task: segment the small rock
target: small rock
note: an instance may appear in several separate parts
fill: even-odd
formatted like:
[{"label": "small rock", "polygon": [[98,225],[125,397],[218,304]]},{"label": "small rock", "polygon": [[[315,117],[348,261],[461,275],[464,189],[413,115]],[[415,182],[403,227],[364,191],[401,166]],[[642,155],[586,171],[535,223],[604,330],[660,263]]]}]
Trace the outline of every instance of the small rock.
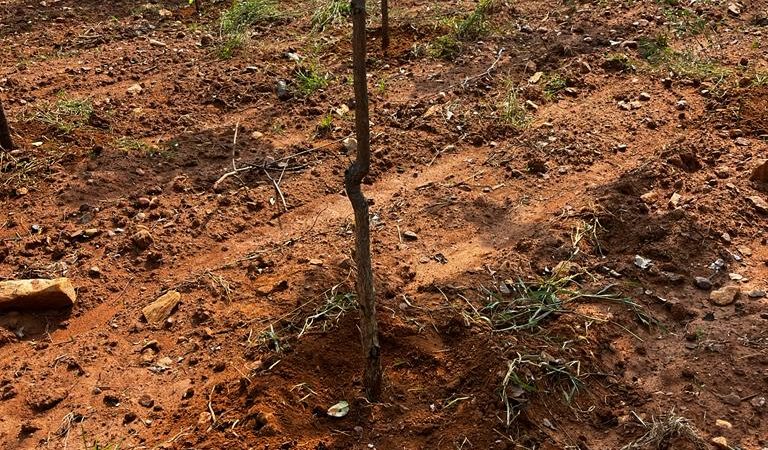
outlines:
[{"label": "small rock", "polygon": [[167,44],[163,42],[154,39],[150,39],[149,42],[150,45],[160,47],[167,47]]},{"label": "small rock", "polygon": [[674,193],[673,193],[669,200],[668,204],[670,208],[676,208],[679,206],[682,199],[682,196],[676,192]]},{"label": "small rock", "polygon": [[142,309],[143,316],[148,323],[153,324],[158,324],[164,322],[171,314],[173,310],[180,301],[182,296],[179,292],[171,290],[158,298],[153,302]]},{"label": "small rock", "polygon": [[766,297],[766,295],[767,295],[765,290],[756,289],[751,291],[747,294],[749,298],[753,298],[754,299]]},{"label": "small rock", "polygon": [[154,406],[154,401],[149,395],[145,394],[143,394],[138,400],[139,405],[146,408],[150,408]]},{"label": "small rock", "polygon": [[768,183],[768,160],[765,160],[759,165],[754,169],[750,177],[750,180],[759,183]]},{"label": "small rock", "polygon": [[154,240],[150,232],[146,229],[142,229],[132,235],[131,239],[135,247],[141,250],[145,250],[151,246]]},{"label": "small rock", "polygon": [[68,278],[60,278],[56,279],[40,279],[10,280],[0,282],[0,310],[37,310],[54,309],[71,307],[76,303],[77,295],[74,287]]},{"label": "small rock", "polygon": [[136,95],[140,94],[143,90],[143,89],[140,84],[136,83],[127,88],[126,92],[131,95]]},{"label": "small rock", "polygon": [[680,110],[684,110],[688,108],[688,104],[687,101],[683,100],[678,100],[675,105],[676,109]]},{"label": "small rock", "polygon": [[402,234],[404,240],[407,241],[414,241],[418,240],[418,236],[415,232],[411,231],[404,231]]},{"label": "small rock", "polygon": [[282,100],[286,100],[290,98],[292,96],[291,95],[288,89],[286,82],[282,80],[279,80],[276,85],[276,92],[278,99]]},{"label": "small rock", "polygon": [[649,93],[645,92],[641,92],[639,95],[639,99],[642,101],[649,101],[651,100],[651,96]]},{"label": "small rock", "polygon": [[728,429],[732,429],[733,425],[729,422],[725,420],[721,419],[717,419],[715,425],[720,428]]},{"label": "small rock", "polygon": [[58,388],[48,389],[35,392],[30,394],[27,398],[27,404],[34,410],[38,412],[49,410],[65,399],[68,395],[66,390]]},{"label": "small rock", "polygon": [[634,264],[638,267],[644,270],[645,270],[652,266],[653,264],[652,260],[643,257],[639,255],[635,255],[634,260]]},{"label": "small rock", "polygon": [[656,202],[658,198],[658,193],[654,191],[650,191],[640,196],[640,199],[645,203],[650,205]]},{"label": "small rock", "polygon": [[137,199],[136,205],[138,208],[145,209],[150,207],[151,201],[149,198],[145,197],[141,197]]},{"label": "small rock", "polygon": [[728,10],[728,13],[734,16],[739,16],[741,13],[741,8],[739,4],[735,3],[729,3],[727,10]]},{"label": "small rock", "polygon": [[711,439],[712,444],[714,444],[717,448],[726,450],[730,449],[730,447],[726,438],[722,436],[718,436]]},{"label": "small rock", "polygon": [[710,292],[710,300],[714,305],[721,306],[726,306],[732,304],[740,293],[740,288],[736,286],[727,286],[717,290]]},{"label": "small rock", "polygon": [[309,262],[310,265],[317,266],[321,266],[323,265],[323,261],[319,259],[310,259]]},{"label": "small rock", "polygon": [[735,139],[735,141],[736,145],[744,147],[746,147],[750,145],[750,141],[747,138],[743,137],[739,137]]},{"label": "small rock", "polygon": [[737,406],[741,404],[741,397],[737,394],[732,392],[728,394],[721,397],[721,400],[725,403],[733,406]]},{"label": "small rock", "polygon": [[710,290],[712,287],[712,282],[708,279],[710,278],[702,277],[698,277],[698,276],[694,278],[694,285],[698,288],[704,290]]},{"label": "small rock", "polygon": [[347,154],[353,154],[357,152],[357,140],[353,137],[349,137],[345,139],[344,138],[343,145],[345,150]]},{"label": "small rock", "polygon": [[97,266],[93,266],[89,268],[88,274],[93,278],[98,278],[102,275],[101,269]]},{"label": "small rock", "polygon": [[747,198],[748,202],[752,204],[754,208],[758,210],[759,212],[764,214],[768,214],[768,203],[762,197],[758,196],[751,196]]}]

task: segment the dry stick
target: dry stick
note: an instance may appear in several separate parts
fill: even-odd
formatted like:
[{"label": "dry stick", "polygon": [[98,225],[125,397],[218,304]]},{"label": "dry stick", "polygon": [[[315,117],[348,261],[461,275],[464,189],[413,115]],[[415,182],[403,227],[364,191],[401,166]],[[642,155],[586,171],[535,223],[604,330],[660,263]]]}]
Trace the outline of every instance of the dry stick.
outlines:
[{"label": "dry stick", "polygon": [[353,71],[355,102],[355,130],[358,144],[356,158],[345,172],[345,188],[354,212],[355,220],[355,260],[357,268],[356,286],[357,300],[360,307],[360,324],[361,340],[366,366],[364,370],[364,384],[366,396],[369,401],[377,401],[382,391],[382,372],[376,315],[375,295],[372,270],[371,255],[369,207],[361,188],[362,179],[370,172],[370,131],[366,65],[366,0],[351,0],[353,31],[352,41],[353,57]]},{"label": "dry stick", "polygon": [[232,155],[232,162],[233,170],[237,172],[236,162],[235,164],[236,147],[238,134],[239,126],[239,119],[236,123],[234,134],[233,142]]},{"label": "dry stick", "polygon": [[[265,164],[261,165],[251,165],[239,168],[230,172],[223,174],[212,186],[214,190],[225,180],[230,177],[246,171],[258,169],[266,170]],[[277,162],[286,161],[299,156],[319,150],[340,142],[349,137],[349,136],[309,149],[305,150],[274,160],[275,164]],[[285,170],[284,166],[283,170]]]},{"label": "dry stick", "polygon": [[461,83],[464,88],[470,81],[473,81],[489,75],[494,69],[500,60],[503,52],[506,49],[503,47],[499,49],[499,50],[495,59],[491,65],[482,73],[473,77],[468,77]]},{"label": "dry stick", "polygon": [[272,183],[283,205],[284,211],[287,211],[288,209],[284,196],[279,186],[278,182],[275,181],[271,176],[266,169],[262,171],[264,172],[264,173]]}]

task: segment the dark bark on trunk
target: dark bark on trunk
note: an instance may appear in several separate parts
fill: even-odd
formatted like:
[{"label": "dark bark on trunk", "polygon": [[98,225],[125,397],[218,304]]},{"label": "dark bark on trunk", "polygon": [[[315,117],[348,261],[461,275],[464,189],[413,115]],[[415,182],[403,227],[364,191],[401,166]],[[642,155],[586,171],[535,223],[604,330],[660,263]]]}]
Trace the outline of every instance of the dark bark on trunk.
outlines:
[{"label": "dark bark on trunk", "polygon": [[0,101],[0,151],[4,150],[7,151],[13,149],[13,144],[11,136],[10,131],[4,111],[2,105],[2,101]]},{"label": "dark bark on trunk", "polygon": [[355,120],[357,144],[356,161],[345,171],[345,188],[355,214],[355,235],[356,239],[355,258],[357,269],[356,290],[361,316],[361,338],[366,364],[364,375],[364,385],[368,401],[377,401],[381,392],[382,374],[378,336],[370,245],[370,229],[368,203],[361,189],[361,182],[368,173],[370,165],[370,140],[368,98],[366,72],[366,29],[365,0],[351,0],[353,28],[353,64],[355,100]]},{"label": "dark bark on trunk", "polygon": [[389,47],[390,40],[389,33],[389,25],[388,4],[388,0],[381,0],[381,9],[382,31],[382,48],[385,54]]}]

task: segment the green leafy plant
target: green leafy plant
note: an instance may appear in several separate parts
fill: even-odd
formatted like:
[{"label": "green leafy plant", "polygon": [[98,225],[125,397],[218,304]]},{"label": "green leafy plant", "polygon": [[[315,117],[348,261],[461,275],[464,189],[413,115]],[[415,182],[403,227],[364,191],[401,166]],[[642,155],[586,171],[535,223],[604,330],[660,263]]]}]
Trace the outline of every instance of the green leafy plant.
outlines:
[{"label": "green leafy plant", "polygon": [[308,96],[328,85],[329,79],[328,75],[321,72],[316,65],[313,64],[308,66],[298,67],[295,74],[296,78],[296,83],[298,91],[301,95]]}]

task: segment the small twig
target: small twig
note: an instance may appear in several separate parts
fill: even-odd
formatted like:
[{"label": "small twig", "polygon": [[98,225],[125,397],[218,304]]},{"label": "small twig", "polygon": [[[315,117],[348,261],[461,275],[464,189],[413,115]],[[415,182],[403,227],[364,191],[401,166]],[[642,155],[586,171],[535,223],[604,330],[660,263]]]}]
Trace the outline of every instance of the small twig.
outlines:
[{"label": "small twig", "polygon": [[274,180],[268,172],[267,170],[263,170],[264,173],[272,183],[283,205],[284,211],[286,211],[287,213],[288,208],[282,191],[277,181]]},{"label": "small twig", "polygon": [[235,161],[236,149],[237,140],[239,127],[239,119],[236,123],[234,134],[232,152],[232,166],[234,171],[237,172],[237,169]]},{"label": "small twig", "polygon": [[482,78],[489,75],[493,71],[500,60],[503,52],[506,49],[503,47],[499,49],[499,50],[495,59],[491,65],[482,73],[473,77],[467,77],[462,83],[462,87],[466,87],[466,86],[470,81],[474,81]]}]

